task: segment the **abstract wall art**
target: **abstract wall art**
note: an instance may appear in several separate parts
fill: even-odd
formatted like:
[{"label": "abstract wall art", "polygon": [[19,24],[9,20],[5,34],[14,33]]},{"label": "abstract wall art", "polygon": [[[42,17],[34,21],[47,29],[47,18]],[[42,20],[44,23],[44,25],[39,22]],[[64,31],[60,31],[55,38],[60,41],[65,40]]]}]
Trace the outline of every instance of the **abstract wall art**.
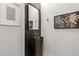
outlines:
[{"label": "abstract wall art", "polygon": [[11,3],[4,3],[0,5],[1,10],[0,11],[0,18],[1,16],[0,24],[3,25],[9,25],[16,26],[20,26],[20,14],[21,16],[20,11],[20,6],[15,5],[17,4]]},{"label": "abstract wall art", "polygon": [[11,7],[7,6],[7,18],[8,20],[12,20],[15,21],[15,9]]},{"label": "abstract wall art", "polygon": [[79,11],[75,12],[65,14],[54,16],[54,27],[55,29],[59,29],[72,28],[79,28]]}]

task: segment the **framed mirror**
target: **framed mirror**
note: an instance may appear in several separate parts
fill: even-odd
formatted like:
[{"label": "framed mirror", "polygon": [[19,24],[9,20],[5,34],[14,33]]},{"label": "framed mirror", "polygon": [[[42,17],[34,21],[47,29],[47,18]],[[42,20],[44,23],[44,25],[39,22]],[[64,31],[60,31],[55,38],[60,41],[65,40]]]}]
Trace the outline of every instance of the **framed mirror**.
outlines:
[{"label": "framed mirror", "polygon": [[37,8],[33,5],[29,3],[28,4],[28,9],[27,7],[28,11],[28,30],[39,30],[39,9]]}]

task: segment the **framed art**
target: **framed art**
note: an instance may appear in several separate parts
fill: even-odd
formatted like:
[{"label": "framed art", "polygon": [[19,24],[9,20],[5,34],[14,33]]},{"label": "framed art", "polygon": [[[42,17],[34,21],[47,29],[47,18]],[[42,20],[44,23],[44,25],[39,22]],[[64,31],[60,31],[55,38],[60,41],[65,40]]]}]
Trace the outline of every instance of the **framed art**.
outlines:
[{"label": "framed art", "polygon": [[33,21],[29,21],[29,30],[32,30],[33,26]]},{"label": "framed art", "polygon": [[59,29],[72,28],[79,28],[79,11],[77,11],[75,12],[69,13],[60,15],[54,16],[54,28]]},{"label": "framed art", "polygon": [[19,19],[20,15],[20,8],[19,10],[20,7],[13,3],[4,3],[0,5],[1,11],[0,10],[0,15],[1,21],[0,19],[0,24],[5,25],[11,25],[16,26],[20,26],[20,17]]},{"label": "framed art", "polygon": [[28,4],[28,19],[29,27],[28,25],[29,28],[27,29],[32,30],[39,30],[39,11],[36,7],[31,4]]}]

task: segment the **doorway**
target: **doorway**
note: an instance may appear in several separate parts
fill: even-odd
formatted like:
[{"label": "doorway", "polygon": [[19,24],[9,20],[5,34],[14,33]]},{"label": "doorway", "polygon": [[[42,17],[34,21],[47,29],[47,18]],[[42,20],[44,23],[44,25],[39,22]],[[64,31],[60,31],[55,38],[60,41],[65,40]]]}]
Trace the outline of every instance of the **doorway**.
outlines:
[{"label": "doorway", "polygon": [[[25,56],[35,56],[35,41],[32,39],[36,36],[42,37],[41,36],[41,4],[39,3],[26,3],[25,6]],[[29,5],[34,7],[35,8],[39,11],[38,17],[38,21],[39,23],[38,24],[39,28],[40,29],[36,30],[33,28],[31,31],[29,28],[29,8],[28,10],[29,6]],[[32,23],[32,22],[31,21],[31,23]]]}]

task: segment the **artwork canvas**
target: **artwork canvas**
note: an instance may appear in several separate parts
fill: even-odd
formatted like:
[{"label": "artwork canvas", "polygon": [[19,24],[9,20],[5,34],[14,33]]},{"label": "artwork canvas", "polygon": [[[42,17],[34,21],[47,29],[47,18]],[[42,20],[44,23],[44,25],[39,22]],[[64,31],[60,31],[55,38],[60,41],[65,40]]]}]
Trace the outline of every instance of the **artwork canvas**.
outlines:
[{"label": "artwork canvas", "polygon": [[15,9],[11,7],[7,6],[7,19],[13,21],[11,20],[15,21],[15,15],[16,17],[15,13]]},{"label": "artwork canvas", "polygon": [[65,14],[54,16],[54,28],[58,29],[71,28],[79,28],[79,11],[75,12]]},{"label": "artwork canvas", "polygon": [[16,26],[20,26],[20,6],[15,5],[17,4],[11,3],[4,3],[0,5],[1,10],[0,11],[0,18],[1,16],[0,24],[3,25],[9,25]]}]

